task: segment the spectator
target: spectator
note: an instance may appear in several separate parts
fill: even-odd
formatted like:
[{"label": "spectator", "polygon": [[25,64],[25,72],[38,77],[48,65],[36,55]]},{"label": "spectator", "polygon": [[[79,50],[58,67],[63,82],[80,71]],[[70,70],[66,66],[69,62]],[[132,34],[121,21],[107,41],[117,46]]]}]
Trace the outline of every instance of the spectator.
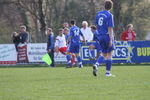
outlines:
[{"label": "spectator", "polygon": [[48,38],[47,45],[47,51],[52,61],[52,65],[51,63],[50,67],[55,67],[54,62],[54,41],[55,43],[53,32],[51,28],[48,28],[47,31]]},{"label": "spectator", "polygon": [[[91,32],[91,28],[88,27],[88,22],[87,21],[83,21],[82,24],[81,32],[83,33],[83,37],[84,36],[86,41],[89,42],[93,40],[93,33]],[[81,38],[81,40],[82,40],[82,39]]]},{"label": "spectator", "polygon": [[132,24],[128,24],[127,27],[127,31],[126,29],[123,33],[122,31],[121,38],[121,40],[124,41],[134,41],[136,36],[136,34],[133,30],[133,25]]},{"label": "spectator", "polygon": [[69,23],[68,22],[64,22],[63,27],[64,28],[69,28]]},{"label": "spectator", "polygon": [[24,44],[24,43],[28,43],[29,41],[29,34],[30,33],[26,32],[26,26],[22,25],[21,27],[20,25],[20,32],[19,37],[20,35],[20,42]]},{"label": "spectator", "polygon": [[19,42],[20,44],[20,37],[18,33],[17,32],[13,32],[11,37],[12,37],[13,42],[15,45],[16,50],[18,53],[18,47],[17,49]]}]

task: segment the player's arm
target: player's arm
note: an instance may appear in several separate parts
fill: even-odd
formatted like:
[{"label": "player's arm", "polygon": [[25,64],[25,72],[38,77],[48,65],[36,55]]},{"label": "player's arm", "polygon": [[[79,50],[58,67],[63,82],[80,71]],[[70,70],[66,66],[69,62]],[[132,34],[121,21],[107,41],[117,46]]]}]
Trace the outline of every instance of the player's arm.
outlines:
[{"label": "player's arm", "polygon": [[80,29],[79,33],[83,40],[83,42],[86,42],[85,38],[82,32],[81,31]]},{"label": "player's arm", "polygon": [[113,16],[112,14],[109,18],[108,23],[108,32],[110,40],[109,43],[110,48],[112,45],[113,35],[113,31],[114,23]]},{"label": "player's arm", "polygon": [[70,29],[68,38],[66,42],[67,42],[68,45],[71,40],[73,35],[73,33],[72,29]]},{"label": "player's arm", "polygon": [[68,45],[69,43],[70,42],[72,37],[70,36],[69,35],[67,42]]},{"label": "player's arm", "polygon": [[58,37],[56,37],[55,42],[55,52],[59,52],[59,51],[58,48],[59,50],[59,46],[58,43],[59,45],[59,41]]},{"label": "player's arm", "polygon": [[110,40],[109,44],[110,48],[112,46],[113,34],[113,27],[108,27],[108,32]]},{"label": "player's arm", "polygon": [[85,38],[83,34],[81,34],[83,42],[86,42]]}]

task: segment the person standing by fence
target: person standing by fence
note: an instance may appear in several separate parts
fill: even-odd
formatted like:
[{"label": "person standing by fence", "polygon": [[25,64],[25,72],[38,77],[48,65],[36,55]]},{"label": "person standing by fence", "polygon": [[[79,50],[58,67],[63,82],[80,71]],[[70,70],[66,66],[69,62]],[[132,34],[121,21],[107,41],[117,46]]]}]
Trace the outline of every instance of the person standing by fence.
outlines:
[{"label": "person standing by fence", "polygon": [[48,28],[47,31],[48,38],[47,43],[47,51],[52,61],[52,65],[51,63],[50,67],[55,67],[54,60],[54,45],[55,43],[54,34],[52,30],[52,28]]}]

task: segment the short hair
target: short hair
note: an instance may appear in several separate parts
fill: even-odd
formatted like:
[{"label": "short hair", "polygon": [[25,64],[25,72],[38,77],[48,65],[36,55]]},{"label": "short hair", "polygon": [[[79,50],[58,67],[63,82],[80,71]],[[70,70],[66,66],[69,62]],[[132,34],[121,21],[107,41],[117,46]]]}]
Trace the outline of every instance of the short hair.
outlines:
[{"label": "short hair", "polygon": [[25,29],[26,31],[26,26],[25,25],[21,25],[20,27],[21,29]]},{"label": "short hair", "polygon": [[51,31],[52,31],[52,28],[49,28],[46,30]]},{"label": "short hair", "polygon": [[71,25],[75,25],[76,23],[76,22],[73,18],[70,22]]},{"label": "short hair", "polygon": [[108,10],[112,9],[113,5],[113,2],[110,0],[106,0],[105,3],[105,9]]},{"label": "short hair", "polygon": [[92,24],[91,29],[96,30],[96,26],[94,24],[93,26]]},{"label": "short hair", "polygon": [[63,28],[60,28],[59,31],[63,31]]},{"label": "short hair", "polygon": [[127,26],[127,30],[130,26],[131,27],[133,28],[133,24],[128,24]]},{"label": "short hair", "polygon": [[85,24],[88,26],[88,22],[87,21],[84,21],[83,20],[82,25]]},{"label": "short hair", "polygon": [[69,28],[66,27],[63,29],[69,31]]}]

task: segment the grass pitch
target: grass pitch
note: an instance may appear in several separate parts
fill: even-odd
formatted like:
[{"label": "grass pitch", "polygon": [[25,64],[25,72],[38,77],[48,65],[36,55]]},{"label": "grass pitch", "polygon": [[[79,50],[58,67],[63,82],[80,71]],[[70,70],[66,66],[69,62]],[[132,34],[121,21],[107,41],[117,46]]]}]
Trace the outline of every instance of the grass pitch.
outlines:
[{"label": "grass pitch", "polygon": [[129,65],[131,66],[114,66],[112,72],[112,73],[116,75],[117,76],[113,78],[107,77],[105,77],[105,67],[100,67],[98,77],[94,77],[92,74],[92,68],[90,67],[85,67],[81,69],[77,68],[75,68],[65,69],[64,67],[50,68],[46,67],[42,67],[18,68],[19,67],[14,68],[8,67],[10,68],[0,68],[0,100],[150,100],[150,67],[149,65],[145,66],[144,65],[138,66],[133,66]]}]

